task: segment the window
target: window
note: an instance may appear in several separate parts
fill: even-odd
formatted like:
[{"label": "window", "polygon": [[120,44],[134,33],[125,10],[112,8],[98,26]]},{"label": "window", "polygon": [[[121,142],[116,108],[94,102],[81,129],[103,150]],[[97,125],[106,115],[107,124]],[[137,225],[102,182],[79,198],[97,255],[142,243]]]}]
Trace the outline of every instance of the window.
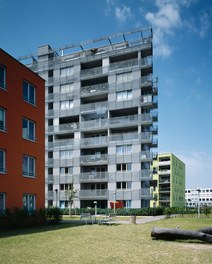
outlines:
[{"label": "window", "polygon": [[53,119],[48,119],[48,126],[53,126]]},{"label": "window", "polygon": [[68,83],[70,84],[65,84],[60,86],[60,91],[61,93],[65,93],[72,92],[74,89],[74,84],[72,83]]},{"label": "window", "polygon": [[27,102],[33,105],[37,104],[36,103],[36,90],[34,86],[25,81],[23,81],[23,99]]},{"label": "window", "polygon": [[53,86],[49,86],[48,89],[48,94],[52,94],[54,91]]},{"label": "window", "polygon": [[117,189],[131,189],[132,182],[117,182],[116,185],[117,185]]},{"label": "window", "polygon": [[124,200],[123,203],[124,203],[124,207],[127,208],[131,208],[131,200]]},{"label": "window", "polygon": [[4,210],[5,210],[5,198],[6,194],[4,193],[0,193],[0,212]]},{"label": "window", "polygon": [[60,174],[64,175],[67,174],[72,174],[73,172],[73,167],[60,167]]},{"label": "window", "polygon": [[74,68],[72,65],[71,67],[61,68],[60,71],[60,75],[63,76],[73,75],[74,69]]},{"label": "window", "polygon": [[60,153],[60,159],[66,159],[71,158],[72,154],[72,151],[70,150],[61,150]]},{"label": "window", "polygon": [[35,159],[34,157],[24,156],[23,155],[22,164],[22,172],[23,176],[34,177],[35,177]]},{"label": "window", "polygon": [[30,140],[35,141],[35,124],[34,122],[24,118],[22,122],[22,134],[24,139],[26,139]]},{"label": "window", "polygon": [[116,81],[119,82],[127,82],[132,80],[132,72],[126,72],[128,73],[124,73],[118,74],[116,76]]},{"label": "window", "polygon": [[53,191],[53,184],[48,184],[48,191]]},{"label": "window", "polygon": [[5,150],[0,149],[0,173],[6,173],[6,166],[5,163],[6,165],[5,158]]},{"label": "window", "polygon": [[60,184],[60,190],[69,190],[72,186],[72,184]]},{"label": "window", "polygon": [[132,169],[132,164],[130,163],[125,163],[121,164],[117,164],[116,167],[117,171],[131,171]]},{"label": "window", "polygon": [[73,108],[73,100],[64,100],[66,101],[61,101],[60,104],[60,109],[62,110],[66,109],[70,109]]},{"label": "window", "polygon": [[33,194],[24,194],[23,197],[23,208],[29,211],[32,211],[36,209],[35,202],[36,204],[36,196]]},{"label": "window", "polygon": [[121,146],[116,146],[116,153],[119,154],[130,154],[132,151],[132,145],[123,145]]},{"label": "window", "polygon": [[6,89],[6,69],[2,66],[0,64],[0,88],[5,89]]},{"label": "window", "polygon": [[0,131],[6,131],[6,124],[5,126],[6,120],[5,121],[6,118],[5,109],[4,108],[0,108]]},{"label": "window", "polygon": [[68,201],[60,201],[60,208],[65,209],[63,208],[68,208]]},{"label": "window", "polygon": [[132,90],[128,90],[130,91],[126,91],[118,92],[116,94],[116,100],[119,101],[128,100],[132,99]]},{"label": "window", "polygon": [[48,175],[52,175],[53,173],[53,168],[48,168]]}]

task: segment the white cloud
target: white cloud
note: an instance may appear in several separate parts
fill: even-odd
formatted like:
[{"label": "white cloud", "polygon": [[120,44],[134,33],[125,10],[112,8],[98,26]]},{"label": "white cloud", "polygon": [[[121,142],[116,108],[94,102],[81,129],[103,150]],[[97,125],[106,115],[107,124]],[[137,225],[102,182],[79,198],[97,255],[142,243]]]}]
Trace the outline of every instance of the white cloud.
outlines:
[{"label": "white cloud", "polygon": [[174,29],[180,27],[181,25],[181,20],[179,8],[179,5],[174,1],[157,0],[156,5],[158,9],[158,11],[154,13],[152,12],[148,12],[145,16],[146,20],[153,26],[154,32],[154,39],[153,39],[155,47],[154,46],[156,56],[168,57],[170,56],[172,52],[172,48],[167,41],[168,35],[173,35],[174,33]]},{"label": "white cloud", "polygon": [[200,37],[204,38],[206,35],[210,27],[210,24],[209,15],[205,12],[201,14],[200,19],[200,29],[199,33]]},{"label": "white cloud", "polygon": [[185,164],[186,166],[186,186],[187,188],[208,187],[212,187],[212,156],[207,155],[204,151],[198,151],[194,150],[196,151],[191,151],[190,153],[186,152],[183,152],[176,154]]},{"label": "white cloud", "polygon": [[119,3],[119,0],[106,0],[107,7],[105,13],[106,11],[106,15],[114,14],[116,19],[121,23],[125,23],[127,20],[132,18],[133,16],[133,14],[130,7]]},{"label": "white cloud", "polygon": [[129,20],[132,16],[131,8],[126,6],[127,5],[122,5],[120,6],[116,6],[115,9],[115,15],[118,21],[122,23],[125,23],[128,18]]}]

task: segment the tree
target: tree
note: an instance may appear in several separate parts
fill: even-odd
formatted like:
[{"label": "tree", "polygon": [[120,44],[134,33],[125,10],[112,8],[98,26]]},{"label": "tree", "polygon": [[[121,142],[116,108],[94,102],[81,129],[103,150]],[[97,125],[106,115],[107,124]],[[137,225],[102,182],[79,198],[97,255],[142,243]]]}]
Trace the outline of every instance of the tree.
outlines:
[{"label": "tree", "polygon": [[68,188],[65,192],[66,195],[68,199],[69,205],[69,215],[72,216],[72,207],[74,203],[74,199],[79,197],[75,194],[77,194],[77,190],[74,189],[74,187],[73,180],[71,184],[69,184]]}]

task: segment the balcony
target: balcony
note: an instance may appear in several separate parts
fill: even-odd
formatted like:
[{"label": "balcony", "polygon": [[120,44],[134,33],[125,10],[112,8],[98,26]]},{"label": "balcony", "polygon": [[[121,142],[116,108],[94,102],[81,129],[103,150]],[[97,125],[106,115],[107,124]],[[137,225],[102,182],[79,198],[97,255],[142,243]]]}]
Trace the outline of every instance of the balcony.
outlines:
[{"label": "balcony", "polygon": [[81,147],[94,147],[98,146],[107,145],[108,141],[108,137],[106,136],[100,136],[100,137],[84,138],[83,137],[80,141]]},{"label": "balcony", "polygon": [[80,190],[79,193],[79,199],[107,199],[108,197],[108,190],[106,189],[97,189],[93,190],[90,189],[86,190]]},{"label": "balcony", "polygon": [[139,115],[132,115],[116,117],[110,118],[110,126],[114,127],[121,126],[128,126],[136,125],[152,123],[152,116],[149,114],[143,114]]},{"label": "balcony", "polygon": [[87,78],[97,76],[102,74],[103,72],[103,68],[101,67],[95,67],[97,68],[93,68],[82,70],[81,71],[81,78]]},{"label": "balcony", "polygon": [[106,164],[108,160],[108,155],[106,154],[98,154],[94,155],[83,155],[80,157],[80,161],[81,165],[94,164]]},{"label": "balcony", "polygon": [[148,57],[141,58],[140,61],[140,65],[142,68],[145,67],[151,67],[153,62],[152,56],[146,56]]},{"label": "balcony", "polygon": [[97,182],[108,181],[108,172],[87,172],[85,173],[81,173],[80,176],[80,182]]},{"label": "balcony", "polygon": [[162,171],[162,169],[158,171],[158,174],[161,175],[170,175],[171,172],[170,169],[163,169]]},{"label": "balcony", "polygon": [[86,86],[81,88],[81,97],[91,96],[94,95],[99,94],[103,94],[108,92],[108,84],[106,83],[102,84],[99,84],[90,86]]},{"label": "balcony", "polygon": [[73,132],[79,130],[79,123],[69,123],[65,124],[62,124],[58,126],[57,126],[52,127],[54,128],[54,132],[56,133],[61,132],[59,133],[68,132]]},{"label": "balcony", "polygon": [[163,178],[161,179],[160,177],[159,182],[159,184],[170,184],[170,178]]},{"label": "balcony", "polygon": [[116,133],[118,134],[113,134],[109,137],[109,141],[111,142],[116,141],[114,142],[121,141],[128,141],[135,140],[139,138],[138,133]]},{"label": "balcony", "polygon": [[140,195],[141,199],[152,199],[153,197],[153,191],[149,188],[141,188],[140,191]]},{"label": "balcony", "polygon": [[82,105],[84,104],[82,104],[80,108],[81,113],[88,113],[95,112],[99,114],[105,113],[108,108],[108,102],[106,101],[102,101],[104,102],[98,102],[87,104]]},{"label": "balcony", "polygon": [[152,134],[151,132],[142,132],[140,135],[141,144],[142,143],[151,143],[153,139]]},{"label": "balcony", "polygon": [[144,169],[140,171],[140,181],[148,180],[152,180],[152,171],[149,169]]},{"label": "balcony", "polygon": [[98,118],[98,119],[86,121],[82,121],[80,125],[81,130],[84,131],[93,129],[106,128],[108,127],[108,119],[104,119]]},{"label": "balcony", "polygon": [[131,67],[137,66],[138,64],[138,59],[132,59],[130,60],[126,60],[118,62],[111,63],[110,66],[110,70],[114,70],[126,68]]},{"label": "balcony", "polygon": [[112,110],[127,108],[131,108],[137,106],[139,106],[140,102],[139,98],[135,98],[137,99],[128,99],[124,100],[114,101],[109,102],[109,109]]},{"label": "balcony", "polygon": [[162,193],[162,192],[165,193],[170,193],[170,187],[160,188],[159,186],[159,192]]},{"label": "balcony", "polygon": [[149,151],[141,151],[140,154],[141,161],[145,162],[149,162],[152,161],[153,157],[153,153]]}]

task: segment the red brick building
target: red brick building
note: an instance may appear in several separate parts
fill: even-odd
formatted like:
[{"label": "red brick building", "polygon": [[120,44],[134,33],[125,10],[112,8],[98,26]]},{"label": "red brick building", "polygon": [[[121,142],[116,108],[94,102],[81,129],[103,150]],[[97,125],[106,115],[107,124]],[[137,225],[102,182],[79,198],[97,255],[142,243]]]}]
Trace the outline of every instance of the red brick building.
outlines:
[{"label": "red brick building", "polygon": [[24,207],[29,210],[39,209],[44,207],[45,195],[45,114],[45,81],[40,77],[4,51],[0,48],[0,210],[4,210],[5,208]]}]

